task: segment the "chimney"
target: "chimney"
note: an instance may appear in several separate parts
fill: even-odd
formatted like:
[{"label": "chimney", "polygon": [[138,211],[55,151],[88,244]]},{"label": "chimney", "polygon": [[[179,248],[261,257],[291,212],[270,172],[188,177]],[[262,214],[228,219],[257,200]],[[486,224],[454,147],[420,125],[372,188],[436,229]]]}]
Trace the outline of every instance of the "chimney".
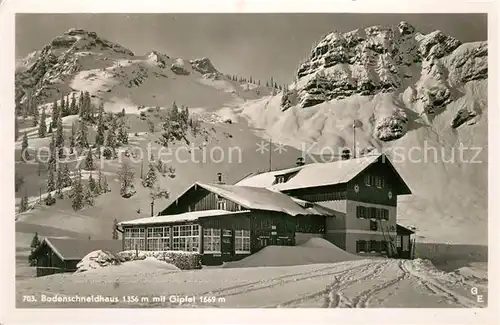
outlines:
[{"label": "chimney", "polygon": [[218,172],[220,173],[217,173],[217,183],[220,184],[224,184],[223,180],[223,176],[222,173]]},{"label": "chimney", "polygon": [[351,158],[351,153],[350,149],[344,149],[342,152],[342,160],[347,160]]},{"label": "chimney", "polygon": [[296,161],[296,165],[298,166],[302,166],[305,165],[304,158],[305,157],[298,157]]}]

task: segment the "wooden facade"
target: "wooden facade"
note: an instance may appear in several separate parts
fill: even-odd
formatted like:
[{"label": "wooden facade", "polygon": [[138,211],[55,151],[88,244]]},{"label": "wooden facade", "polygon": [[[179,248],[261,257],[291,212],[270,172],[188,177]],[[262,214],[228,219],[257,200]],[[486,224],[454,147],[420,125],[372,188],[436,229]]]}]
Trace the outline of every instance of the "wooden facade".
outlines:
[{"label": "wooden facade", "polygon": [[[163,217],[162,223],[154,222],[144,225],[122,225],[125,231],[129,228],[142,228],[141,234],[145,249],[148,249],[148,227],[170,227],[168,241],[174,250],[180,249],[173,233],[179,230],[181,226],[190,226],[199,236],[191,246],[184,246],[189,250],[203,254],[203,264],[217,264],[227,261],[233,261],[252,254],[269,245],[296,245],[296,234],[300,234],[300,242],[312,237],[322,237],[350,253],[365,253],[408,258],[405,234],[396,236],[397,214],[397,196],[412,193],[391,163],[383,154],[376,159],[372,159],[347,181],[325,185],[319,180],[320,185],[297,188],[285,187],[280,193],[295,201],[303,213],[286,213],[287,209],[270,209],[256,208],[242,204],[253,200],[244,197],[248,187],[214,186],[196,183],[182,194],[170,205],[158,214]],[[280,185],[300,176],[300,168],[275,173],[272,185]],[[168,216],[172,216],[206,211],[206,215],[202,214],[191,221],[168,221]],[[242,240],[249,240],[248,247],[242,250],[235,247],[242,244]],[[260,192],[256,201],[268,194]],[[216,250],[211,245],[215,242],[220,243]],[[302,184],[300,179],[294,184]],[[354,167],[361,165],[356,161]],[[207,239],[212,244],[206,245]],[[408,248],[411,252],[411,241]],[[217,215],[217,211],[225,212]]]},{"label": "wooden facade", "polygon": [[36,257],[36,273],[37,277],[42,276],[49,275],[57,273],[75,272],[77,268],[76,266],[80,260],[80,259],[67,260],[63,259],[55,253],[49,245],[42,244],[42,246],[37,250]]},{"label": "wooden facade", "polygon": [[[177,226],[182,226],[189,225],[198,227],[199,241],[199,247],[196,251],[203,255],[202,259],[203,265],[214,265],[229,261],[235,261],[254,253],[267,246],[272,245],[277,245],[290,246],[295,244],[295,218],[285,213],[259,210],[251,210],[253,211],[231,214],[226,214],[219,216],[209,216],[191,221],[185,221],[153,223],[145,225],[123,225],[123,231],[125,232],[129,229],[144,229],[144,243],[145,247],[138,247],[139,250],[148,250],[147,244],[148,242],[148,228],[168,227],[172,229]],[[216,252],[207,252],[205,248],[205,242],[206,238],[205,229],[216,230],[220,245],[220,249]],[[249,232],[249,250],[246,252],[238,252],[236,245],[236,232],[245,230]],[[169,230],[170,238],[170,243],[174,243],[174,232]],[[125,235],[123,238],[123,250],[130,249],[125,243]]]}]

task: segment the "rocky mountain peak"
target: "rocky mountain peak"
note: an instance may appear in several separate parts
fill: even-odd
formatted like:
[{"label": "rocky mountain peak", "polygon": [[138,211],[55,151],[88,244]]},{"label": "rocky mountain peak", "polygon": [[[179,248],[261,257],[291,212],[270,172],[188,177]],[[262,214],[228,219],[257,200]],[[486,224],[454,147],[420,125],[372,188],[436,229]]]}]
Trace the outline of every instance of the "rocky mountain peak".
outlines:
[{"label": "rocky mountain peak", "polygon": [[[335,31],[325,36],[311,51],[310,57],[298,68],[295,82],[289,91],[283,95],[288,96],[295,91],[296,103],[291,102],[287,97],[282,102],[289,106],[297,104],[302,107],[309,107],[329,100],[346,98],[355,94],[364,96],[371,95],[381,92],[394,92],[400,90],[407,86],[409,81],[419,77],[422,73],[431,75],[439,81],[442,76],[448,75],[447,69],[441,64],[436,65],[436,61],[448,56],[462,45],[460,41],[439,31],[426,34],[419,33],[410,23],[403,21],[396,26],[384,26],[378,25],[343,33]],[[468,62],[473,59],[469,57]]]}]

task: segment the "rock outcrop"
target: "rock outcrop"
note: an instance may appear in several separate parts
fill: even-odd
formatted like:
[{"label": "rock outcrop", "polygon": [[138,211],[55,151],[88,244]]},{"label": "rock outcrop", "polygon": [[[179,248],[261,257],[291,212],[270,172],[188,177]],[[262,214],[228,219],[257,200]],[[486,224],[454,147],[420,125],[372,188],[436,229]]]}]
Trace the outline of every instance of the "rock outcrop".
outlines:
[{"label": "rock outcrop", "polygon": [[[295,81],[287,91],[283,93],[281,103],[283,111],[294,105],[305,108],[333,100],[339,100],[352,96],[373,96],[383,93],[403,93],[408,88],[412,89],[414,102],[418,102],[424,114],[439,114],[451,102],[457,98],[457,93],[454,89],[469,81],[487,78],[487,42],[481,42],[461,44],[458,40],[439,31],[426,34],[419,33],[414,27],[406,22],[402,22],[393,27],[377,26],[354,30],[346,33],[334,32],[327,35],[312,49],[310,57],[299,67]],[[403,110],[396,110],[392,116],[377,116],[374,125],[374,134],[379,140],[386,141],[397,139],[405,134],[407,119]],[[292,103],[290,95],[295,95],[296,103]]]}]

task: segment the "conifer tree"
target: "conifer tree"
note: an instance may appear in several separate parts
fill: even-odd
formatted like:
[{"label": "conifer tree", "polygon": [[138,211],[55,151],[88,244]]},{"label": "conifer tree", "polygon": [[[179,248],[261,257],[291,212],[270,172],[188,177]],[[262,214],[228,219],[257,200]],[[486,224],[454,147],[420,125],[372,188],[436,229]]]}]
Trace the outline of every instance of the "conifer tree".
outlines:
[{"label": "conifer tree", "polygon": [[[57,167],[56,186],[56,193],[58,197],[58,198],[63,199],[64,196],[63,195],[62,189],[65,187],[64,184],[63,170],[61,166],[60,165],[58,169]],[[65,165],[66,167],[66,164]]]},{"label": "conifer tree", "polygon": [[78,114],[78,110],[76,102],[75,94],[73,91],[72,95],[69,110],[71,115]]},{"label": "conifer tree", "polygon": [[95,205],[94,195],[91,191],[89,186],[88,186],[84,188],[84,205],[93,206]]},{"label": "conifer tree", "polygon": [[47,196],[46,196],[44,200],[46,205],[50,206],[56,203],[56,199],[54,198],[50,192],[49,192]]},{"label": "conifer tree", "polygon": [[28,198],[26,193],[26,191],[21,199],[20,203],[19,212],[24,212],[28,210],[29,208],[28,202]]},{"label": "conifer tree", "polygon": [[63,147],[64,149],[64,138],[63,129],[62,116],[60,115],[58,116],[57,125],[55,139],[55,145],[58,151],[58,157],[62,157],[64,152]]},{"label": "conifer tree", "polygon": [[92,151],[90,148],[87,150],[87,154],[85,160],[85,170],[94,170],[94,164]]},{"label": "conifer tree", "polygon": [[112,117],[110,128],[109,126],[106,139],[106,146],[110,148],[114,151],[117,146],[116,129],[117,128],[115,116]]},{"label": "conifer tree", "polygon": [[46,119],[45,108],[43,108],[42,111],[40,118],[40,124],[39,122],[38,132],[39,138],[44,138],[46,135],[47,126],[46,125]]},{"label": "conifer tree", "polygon": [[88,187],[90,192],[94,195],[98,195],[99,194],[99,190],[95,180],[92,175],[92,173],[90,173],[88,180]]},{"label": "conifer tree", "polygon": [[118,240],[119,238],[117,227],[118,226],[118,222],[116,218],[113,221],[112,238],[114,240]]},{"label": "conifer tree", "polygon": [[82,120],[80,123],[80,124],[79,128],[75,137],[76,147],[80,148],[81,149],[90,147],[89,146],[87,136],[87,127],[84,121]]},{"label": "conifer tree", "polygon": [[38,107],[36,102],[36,98],[32,97],[31,102],[32,107],[33,105],[33,127],[36,127],[38,125],[39,115]]},{"label": "conifer tree", "polygon": [[60,112],[59,108],[57,104],[57,100],[54,100],[52,108],[52,119],[51,124],[52,128],[56,128],[57,127],[57,123],[58,117],[59,119]]},{"label": "conifer tree", "polygon": [[33,237],[31,242],[30,247],[32,250],[36,249],[41,243],[39,239],[38,234],[36,231],[34,236],[35,237]]},{"label": "conifer tree", "polygon": [[22,161],[26,161],[29,157],[28,146],[28,137],[26,132],[24,132],[22,141],[21,152],[21,157]]},{"label": "conifer tree", "polygon": [[78,113],[81,119],[83,119],[85,114],[84,99],[84,94],[82,90],[80,93],[80,95],[78,101]]},{"label": "conifer tree", "polygon": [[153,163],[151,162],[150,161],[148,171],[142,183],[143,186],[148,188],[152,188],[157,181],[156,169]]},{"label": "conifer tree", "polygon": [[118,139],[117,139],[119,143],[124,144],[128,144],[128,128],[125,122],[125,118],[123,116],[121,119],[120,117],[120,122],[118,130],[118,136],[117,134]]},{"label": "conifer tree", "polygon": [[105,130],[104,121],[104,107],[102,103],[101,103],[99,107],[97,125],[97,130],[96,137],[95,141],[96,145],[104,145],[104,134]]},{"label": "conifer tree", "polygon": [[72,182],[70,173],[69,169],[68,164],[64,164],[62,167],[62,174],[61,182],[63,189],[72,185]]},{"label": "conifer tree", "polygon": [[82,181],[82,177],[81,172],[82,171],[78,170],[77,175],[74,181],[73,182],[71,193],[70,195],[72,199],[72,206],[74,210],[79,210],[83,208],[85,202],[84,201],[84,191]]},{"label": "conifer tree", "polygon": [[70,143],[70,153],[73,153],[73,150],[75,146],[76,129],[75,124],[73,121],[72,125],[70,137],[69,139]]},{"label": "conifer tree", "polygon": [[48,166],[47,185],[47,192],[49,192],[49,194],[56,189],[55,185],[54,174],[54,170],[52,166],[56,166],[55,165],[49,164]]},{"label": "conifer tree", "polygon": [[51,122],[48,127],[47,133],[50,134],[54,133],[53,132],[53,129],[52,124]]}]

